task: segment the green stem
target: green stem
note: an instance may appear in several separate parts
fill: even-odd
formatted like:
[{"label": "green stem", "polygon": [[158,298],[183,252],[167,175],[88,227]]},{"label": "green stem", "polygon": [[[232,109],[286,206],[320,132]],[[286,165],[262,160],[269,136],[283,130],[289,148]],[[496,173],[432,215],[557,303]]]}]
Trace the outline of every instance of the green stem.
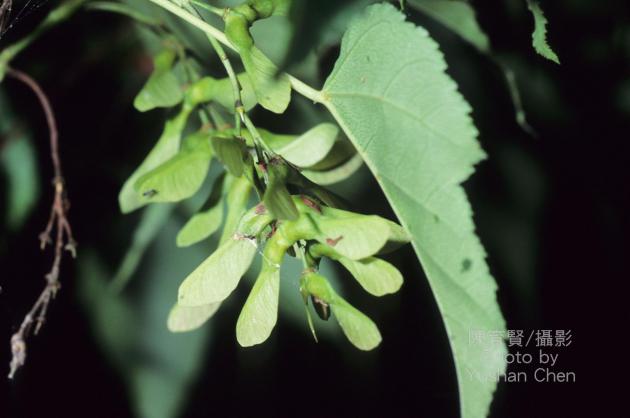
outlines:
[{"label": "green stem", "polygon": [[195,5],[204,9],[210,12],[222,17],[225,12],[225,10],[226,9],[217,7],[195,0],[191,0],[190,2]]},{"label": "green stem", "polygon": [[184,9],[168,0],[148,0],[174,14],[194,26],[216,39],[223,44],[231,49],[235,49],[228,40],[222,31],[193,15]]},{"label": "green stem", "polygon": [[241,116],[255,144],[261,146],[268,153],[275,156],[275,153],[266,143],[249,117],[245,112],[241,112]]},{"label": "green stem", "polygon": [[40,36],[44,32],[66,19],[76,11],[86,0],[69,0],[62,3],[51,11],[41,23],[30,33],[18,41],[5,48],[0,54],[0,82],[4,77],[5,73],[10,62],[22,51]]},{"label": "green stem", "polygon": [[[232,50],[238,51],[229,41],[223,32],[211,25],[188,12],[184,9],[167,0],[148,0],[169,11],[204,32]],[[297,92],[317,103],[321,103],[325,101],[325,96],[319,91],[309,86],[300,80],[288,74],[293,89]]]},{"label": "green stem", "polygon": [[[238,138],[241,138],[241,114],[244,113],[241,94],[241,90],[237,76],[225,51],[220,43],[213,37],[208,34],[206,34],[209,41],[217,54],[227,73],[230,81],[233,92],[234,104],[234,124]],[[192,0],[191,3],[200,7],[211,9],[222,10],[194,0]],[[187,9],[194,11],[202,21],[203,19],[193,5]]]},{"label": "green stem", "polygon": [[234,118],[235,127],[237,135],[240,139],[242,137],[241,130],[241,120],[244,113],[241,91],[238,79],[226,53],[222,46],[216,39],[209,35],[207,36],[212,46],[219,57],[228,75],[232,87],[235,107],[234,112],[235,113]]},{"label": "green stem", "polygon": [[323,103],[325,100],[325,96],[322,91],[317,90],[291,75],[287,74],[289,78],[292,88],[297,92],[307,98],[311,100],[315,103]]},{"label": "green stem", "polygon": [[151,18],[136,10],[124,4],[107,1],[90,1],[86,6],[86,10],[98,11],[102,11],[119,14],[133,19],[141,23],[151,26],[161,26],[162,22],[157,19]]}]

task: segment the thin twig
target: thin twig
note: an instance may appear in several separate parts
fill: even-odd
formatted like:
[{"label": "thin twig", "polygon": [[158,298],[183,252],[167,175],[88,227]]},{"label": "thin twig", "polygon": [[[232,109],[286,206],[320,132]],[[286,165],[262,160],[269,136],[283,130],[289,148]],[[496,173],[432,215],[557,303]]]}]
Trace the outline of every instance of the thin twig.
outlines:
[{"label": "thin twig", "polygon": [[[152,2],[184,20],[204,32],[232,50],[237,50],[229,41],[226,36],[222,31],[190,13],[185,9],[178,5],[167,0],[148,0]],[[293,89],[300,94],[310,99],[315,103],[326,103],[328,99],[324,93],[315,89],[291,75],[287,74]]]},{"label": "thin twig", "polygon": [[225,51],[219,42],[208,34],[207,37],[223,65],[226,71],[232,87],[234,99],[234,121],[236,133],[239,138],[242,138],[241,126],[242,116],[244,112],[244,107],[241,94],[241,86],[229,59]]},{"label": "thin twig", "polygon": [[[206,32],[207,37],[225,69],[232,86],[234,101],[234,115],[236,134],[240,140],[242,137],[241,123],[245,124],[252,137],[255,146],[257,159],[257,164],[261,162],[265,164],[269,163],[267,155],[259,150],[261,146],[268,154],[275,155],[271,148],[266,144],[256,128],[245,111],[241,93],[241,87],[239,81],[231,63],[224,49],[219,41],[213,36],[210,33]],[[197,14],[198,18],[203,22],[206,22],[194,6],[189,7]],[[265,182],[267,182],[266,177],[265,173]]]},{"label": "thin twig", "polygon": [[0,3],[0,37],[1,39],[7,29],[7,27],[12,9],[12,0],[2,0]]},{"label": "thin twig", "polygon": [[45,321],[46,314],[51,300],[55,297],[60,287],[59,277],[61,260],[64,249],[70,251],[73,257],[76,257],[76,244],[67,215],[70,206],[66,194],[59,153],[57,126],[52,107],[46,95],[37,82],[26,73],[9,67],[6,71],[8,75],[20,81],[31,89],[36,95],[45,114],[48,126],[52,160],[54,172],[53,182],[55,194],[49,219],[45,229],[39,236],[41,249],[45,248],[48,243],[52,244],[51,235],[55,229],[54,257],[51,269],[46,276],[46,285],[34,304],[23,320],[18,331],[11,338],[12,358],[10,364],[9,378],[13,378],[16,371],[25,364],[27,348],[26,341],[32,331],[36,335]]},{"label": "thin twig", "polygon": [[[212,35],[206,34],[208,39],[219,58],[226,71],[232,87],[234,99],[234,125],[237,137],[242,139],[241,125],[242,119],[242,115],[244,112],[244,107],[241,94],[241,86],[233,67],[227,55],[220,42],[216,40]],[[203,20],[202,16],[195,7],[191,4],[190,9],[196,13],[199,19]],[[211,10],[216,9],[222,15],[225,9],[216,8],[212,6],[208,6],[207,10]],[[192,1],[195,5],[206,8],[207,7],[203,3]]]}]

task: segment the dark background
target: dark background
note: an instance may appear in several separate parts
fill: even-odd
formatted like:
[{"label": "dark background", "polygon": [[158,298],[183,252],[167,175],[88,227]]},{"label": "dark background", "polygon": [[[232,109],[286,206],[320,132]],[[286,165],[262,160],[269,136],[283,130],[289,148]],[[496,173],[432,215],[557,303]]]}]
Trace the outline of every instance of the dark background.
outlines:
[{"label": "dark background", "polygon": [[[428,19],[410,11],[410,18],[426,25],[442,46],[451,71],[473,108],[481,142],[489,156],[466,185],[474,210],[479,234],[489,254],[488,263],[500,286],[499,301],[510,329],[571,329],[572,346],[554,351],[560,354],[556,369],[576,372],[577,383],[501,383],[492,408],[492,417],[572,417],[587,413],[618,416],[627,386],[627,326],[615,323],[628,317],[623,286],[628,279],[628,145],[630,122],[630,14],[625,1],[557,1],[542,3],[550,24],[550,42],[562,61],[560,67],[535,54],[530,43],[532,21],[528,13],[512,14],[507,2],[474,2],[496,55],[514,64],[529,121],[539,135],[530,137],[514,121],[514,110],[500,70],[495,64]],[[305,326],[294,326],[281,317],[273,339],[262,347],[245,350],[237,346],[233,329],[239,306],[229,306],[216,320],[213,345],[181,416],[415,416],[454,417],[458,413],[455,375],[445,332],[426,280],[407,280],[400,294],[376,303],[363,296],[359,304],[375,316],[385,341],[374,353],[361,353],[346,345],[314,344]],[[114,15],[80,12],[76,17],[46,34],[13,63],[39,80],[53,102],[62,135],[62,156],[72,204],[71,217],[80,248],[96,248],[108,263],[117,263],[138,215],[122,216],[117,207],[118,188],[144,154],[160,126],[163,114],[138,115],[130,104],[146,76],[146,57],[128,22]],[[52,307],[42,334],[30,340],[28,362],[13,382],[0,378],[0,417],[60,416],[131,417],[129,393],[96,342],[85,313],[77,301],[75,263],[64,262],[63,288]],[[33,95],[17,82],[7,80],[2,84],[16,113],[34,133],[44,188],[38,206],[23,229],[9,236],[0,249],[0,366],[9,364],[9,337],[40,290],[51,254],[39,252],[36,238],[47,218],[52,191],[47,182],[51,175],[43,116]],[[359,204],[365,212],[391,213],[373,181],[364,187]],[[424,277],[410,247],[391,258],[407,278]],[[27,32],[43,16],[48,4],[7,34],[0,46]],[[324,76],[337,55],[331,49],[321,71]],[[532,370],[519,365],[510,370]]]}]

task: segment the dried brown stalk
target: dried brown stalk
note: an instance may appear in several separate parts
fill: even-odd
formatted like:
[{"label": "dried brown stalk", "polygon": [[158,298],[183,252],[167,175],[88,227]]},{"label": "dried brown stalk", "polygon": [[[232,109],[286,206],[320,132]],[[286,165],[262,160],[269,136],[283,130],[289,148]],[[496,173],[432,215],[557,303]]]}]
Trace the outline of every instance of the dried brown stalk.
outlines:
[{"label": "dried brown stalk", "polygon": [[58,143],[58,131],[52,107],[47,97],[37,82],[26,73],[12,68],[7,68],[7,75],[20,81],[31,89],[37,97],[45,114],[49,131],[51,154],[54,171],[53,185],[55,192],[54,198],[49,219],[45,229],[39,236],[41,249],[45,248],[47,244],[53,244],[52,236],[54,232],[54,257],[51,269],[46,276],[46,285],[30,310],[23,319],[19,329],[11,338],[11,344],[12,358],[10,364],[9,378],[13,378],[16,371],[25,364],[27,347],[26,342],[31,333],[37,334],[44,322],[50,301],[54,298],[60,287],[59,275],[61,261],[64,249],[70,251],[73,257],[76,257],[76,244],[67,215],[70,204],[67,198],[59,154]]},{"label": "dried brown stalk", "polygon": [[0,4],[0,39],[7,29],[7,27],[12,9],[12,0],[3,0]]}]

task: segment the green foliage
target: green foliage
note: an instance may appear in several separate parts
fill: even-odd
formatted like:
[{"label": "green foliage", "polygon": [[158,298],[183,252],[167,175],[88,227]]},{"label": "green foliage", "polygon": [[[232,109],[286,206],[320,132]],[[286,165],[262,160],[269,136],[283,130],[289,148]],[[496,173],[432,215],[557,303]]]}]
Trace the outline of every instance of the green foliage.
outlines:
[{"label": "green foliage", "polygon": [[176,243],[178,247],[187,247],[203,240],[210,236],[220,228],[224,213],[223,196],[223,191],[225,182],[225,176],[215,182],[211,196],[209,198],[205,209],[192,216],[179,232],[176,238]]},{"label": "green foliage", "polygon": [[330,185],[345,180],[354,174],[363,164],[363,160],[359,154],[352,155],[352,157],[338,165],[330,169],[324,170],[303,170],[302,174],[308,179],[319,185]]},{"label": "green foliage", "polygon": [[487,35],[478,24],[475,12],[470,3],[464,0],[410,0],[410,5],[424,13],[458,35],[464,40],[475,47],[494,61],[504,74],[505,81],[513,103],[516,121],[523,130],[531,135],[535,135],[534,131],[527,121],[525,111],[521,102],[520,93],[512,68],[502,57],[495,55],[491,49]]},{"label": "green foliage", "polygon": [[286,144],[274,146],[273,140],[274,136],[271,141],[267,140],[267,142],[277,154],[281,155],[285,160],[298,167],[310,167],[323,160],[333,147],[338,136],[339,130],[336,125],[329,123],[322,123],[310,129],[300,136],[296,137]]},{"label": "green foliage", "polygon": [[323,244],[315,244],[309,250],[311,254],[316,257],[324,256],[340,262],[355,278],[364,289],[369,293],[375,296],[381,296],[397,292],[400,288],[403,282],[403,278],[400,272],[391,264],[381,259],[372,256],[364,258],[360,260],[353,260],[343,256],[334,250],[334,248]]},{"label": "green foliage", "polygon": [[181,102],[183,98],[183,94],[176,76],[173,71],[173,65],[175,61],[176,51],[167,48],[158,54],[154,59],[154,69],[152,74],[134,100],[134,107],[139,111],[143,112],[160,107],[171,107],[176,105]]},{"label": "green foliage", "polygon": [[243,177],[239,178],[234,178],[228,174],[226,177],[226,186],[228,190],[226,197],[227,214],[222,234],[219,243],[223,243],[232,238],[238,227],[242,217],[246,212],[252,188],[250,181]]},{"label": "green foliage", "polygon": [[362,350],[370,350],[378,346],[382,339],[378,329],[371,319],[370,319],[347,302],[333,290],[329,283],[323,276],[313,273],[309,273],[304,276],[302,286],[305,291],[330,305],[337,320],[347,338],[358,348]]},{"label": "green foliage", "polygon": [[[194,83],[190,88],[189,94],[192,102],[199,103],[214,101],[219,104],[229,111],[234,111],[234,99],[231,81],[228,77],[220,79],[216,79],[212,77],[205,76]],[[251,110],[256,104],[256,98],[252,84],[249,77],[246,73],[241,73],[236,75],[238,81],[241,88],[241,99],[245,111]]]},{"label": "green foliage", "polygon": [[183,306],[200,306],[220,302],[227,298],[237,286],[239,281],[248,269],[256,253],[256,244],[245,238],[236,237],[226,241],[188,276],[180,286],[178,296],[178,303]]},{"label": "green foliage", "polygon": [[286,167],[274,161],[267,167],[268,173],[268,185],[263,196],[263,202],[266,208],[275,219],[282,220],[296,220],[298,217],[298,211],[288,190],[285,184],[286,182],[288,171]]},{"label": "green foliage", "polygon": [[477,133],[469,116],[470,108],[458,92],[454,83],[445,72],[446,66],[437,46],[424,30],[404,22],[404,16],[387,4],[370,7],[362,18],[356,21],[344,36],[340,56],[323,89],[324,103],[340,124],[378,180],[395,212],[412,237],[412,243],[426,273],[442,313],[453,351],[459,383],[462,417],[486,416],[496,383],[490,381],[474,382],[467,378],[466,369],[485,374],[502,373],[505,369],[505,344],[501,341],[484,351],[467,344],[469,330],[480,329],[505,330],[505,325],[496,301],[496,285],[485,262],[485,253],[475,233],[470,206],[460,185],[473,171],[473,165],[483,158],[484,154],[476,140]]},{"label": "green foliage", "polygon": [[278,74],[277,67],[256,47],[248,28],[257,19],[269,17],[273,14],[283,14],[286,10],[285,6],[267,6],[263,8],[251,7],[247,3],[243,5],[229,10],[225,17],[225,33],[227,38],[236,48],[241,58],[244,67],[250,79],[255,94],[260,105],[266,109],[276,113],[283,113],[286,109],[290,100],[291,87],[287,74]]},{"label": "green foliage", "polygon": [[[378,295],[396,292],[402,283],[400,273],[392,266],[371,256],[387,247],[388,243],[401,244],[408,239],[405,232],[397,225],[377,216],[359,215],[331,208],[319,206],[309,199],[292,197],[298,213],[295,220],[278,223],[277,230],[272,230],[262,255],[263,266],[237,321],[237,339],[242,346],[249,346],[262,343],[268,338],[276,323],[278,310],[280,269],[285,253],[303,240],[320,240],[323,244],[315,247],[309,256],[302,254],[303,261],[315,265],[320,262],[315,260],[325,256],[342,262],[369,292]],[[264,205],[260,204],[244,214],[236,233],[185,279],[180,288],[178,305],[183,306],[202,306],[219,303],[230,295],[251,263],[256,252],[256,244],[247,237],[259,236],[275,217]],[[340,312],[337,319],[351,342],[361,349],[373,349],[380,341],[380,334],[370,331],[364,340],[358,336],[362,330],[375,328],[374,324],[368,326],[364,316],[335,294],[330,301]],[[194,327],[204,320],[204,312],[195,312]],[[323,298],[321,295],[309,290],[310,294]]]},{"label": "green foliage", "polygon": [[2,197],[6,203],[5,209],[6,213],[6,224],[9,230],[18,230],[22,225],[36,204],[40,188],[35,149],[29,134],[23,127],[19,126],[3,96],[0,95],[0,134],[0,138],[6,137],[7,141],[0,147],[0,168],[6,176],[6,194]]},{"label": "green foliage", "polygon": [[317,228],[314,238],[321,243],[334,248],[336,252],[347,258],[354,260],[360,260],[378,253],[391,243],[396,242],[406,243],[406,234],[400,231],[399,227],[386,219],[373,215],[362,215],[337,209],[324,207],[322,211],[322,216],[313,215],[313,220]]},{"label": "green foliage", "polygon": [[548,21],[539,5],[539,3],[533,0],[527,0],[527,6],[534,18],[535,28],[532,34],[532,43],[535,50],[542,56],[558,64],[560,64],[557,54],[552,50],[547,41],[547,28],[546,28]]},{"label": "green foliage", "polygon": [[220,303],[216,303],[198,306],[182,306],[176,303],[168,314],[167,325],[168,329],[172,332],[187,332],[198,328],[205,323],[208,319],[212,317],[220,307]]},{"label": "green foliage", "polygon": [[[396,293],[404,283],[400,271],[378,256],[411,242],[426,274],[442,314],[451,345],[458,378],[462,418],[486,416],[496,382],[470,380],[469,373],[491,376],[505,372],[505,343],[496,340],[492,346],[477,347],[468,344],[468,333],[474,330],[504,331],[505,325],[495,297],[496,285],[486,266],[484,250],[475,233],[471,207],[461,186],[485,155],[479,145],[468,105],[447,72],[442,52],[424,29],[416,27],[390,4],[371,6],[355,19],[343,37],[340,55],[320,92],[282,71],[262,52],[249,31],[256,22],[275,16],[291,23],[294,35],[281,62],[282,69],[299,62],[326,38],[335,40],[348,17],[371,1],[357,0],[340,5],[332,1],[252,0],[223,10],[207,4],[205,8],[224,19],[225,34],[207,23],[192,5],[199,2],[150,0],[204,31],[228,77],[220,78],[199,74],[205,70],[191,40],[178,39],[178,30],[130,5],[124,8],[98,1],[93,8],[127,14],[153,27],[164,49],[155,56],[153,72],[133,102],[138,111],[178,107],[150,152],[125,183],[118,197],[122,212],[128,213],[149,203],[180,202],[198,195],[216,158],[223,168],[205,207],[194,213],[176,236],[177,247],[188,247],[209,237],[223,227],[218,247],[182,281],[174,304],[172,278],[185,275],[170,265],[183,252],[161,247],[150,275],[157,279],[134,305],[120,292],[137,267],[143,254],[165,225],[175,205],[154,205],[145,211],[130,248],[111,286],[105,283],[105,270],[93,259],[86,262],[84,298],[100,337],[133,390],[140,416],[173,416],[198,363],[204,334],[191,338],[165,334],[165,329],[178,333],[200,328],[235,290],[259,253],[263,265],[236,322],[237,341],[244,347],[260,344],[269,337],[277,321],[281,289],[295,291],[295,280],[299,280],[301,300],[306,306],[307,322],[316,336],[308,300],[325,321],[331,313],[350,342],[361,350],[373,350],[383,339],[375,323],[337,293],[319,266],[335,260],[351,273],[363,289],[376,297]],[[340,209],[340,200],[321,186],[348,179],[364,163],[369,167],[402,225],[380,217]],[[490,54],[489,40],[477,22],[472,5],[462,0],[412,0],[409,4],[438,21],[485,54]],[[314,110],[296,135],[279,134],[258,128],[248,113],[258,104],[266,111],[284,114],[291,103],[292,88],[312,101],[323,104],[338,124]],[[534,46],[542,56],[560,62],[546,41],[546,20],[536,2],[527,0],[535,19]],[[300,273],[281,274],[286,255],[301,259]],[[146,368],[128,357],[130,352],[139,352],[159,363],[158,368]],[[218,41],[234,49],[242,67],[234,67]],[[177,78],[175,69],[184,69],[186,81]],[[139,342],[133,332],[138,330],[147,338]],[[308,73],[316,80],[317,62]],[[279,124],[292,130],[286,116]],[[108,325],[113,321],[122,323],[120,329]],[[156,348],[145,344],[156,340]],[[204,251],[198,245],[190,251]]]},{"label": "green foliage", "polygon": [[112,279],[111,287],[113,291],[117,292],[123,289],[136,271],[142,258],[149,247],[166,223],[174,208],[174,205],[154,205],[145,209],[142,214],[140,221],[133,233],[131,243],[128,247],[126,253],[115,274]]},{"label": "green foliage", "polygon": [[85,5],[85,9],[116,13],[126,16],[136,21],[152,26],[158,26],[161,24],[160,20],[153,18],[147,14],[125,4],[112,1],[95,1],[93,0]]},{"label": "green foliage", "polygon": [[[16,42],[12,44],[4,46],[0,53],[0,82],[2,82],[5,76],[10,62],[40,36],[51,28],[67,19],[84,4],[88,0],[66,0],[53,9],[48,14],[35,29]],[[11,4],[4,2],[8,5],[9,13],[11,10]]]},{"label": "green foliage", "polygon": [[243,64],[252,84],[254,92],[260,105],[266,109],[276,113],[283,113],[286,109],[290,101],[291,91],[291,86],[288,78],[285,73],[277,77],[277,68],[257,47],[253,46],[251,48],[239,51]]},{"label": "green foliage", "polygon": [[309,52],[315,47],[325,43],[332,37],[340,36],[344,28],[342,23],[349,16],[355,14],[370,3],[374,4],[375,0],[346,0],[342,2],[335,0],[321,0],[317,1],[301,0],[293,0],[288,15],[290,19],[292,30],[291,42],[283,60],[283,67],[289,67],[304,60]]},{"label": "green foliage", "polygon": [[436,20],[474,46],[481,52],[490,53],[490,47],[488,37],[478,24],[473,6],[465,0],[409,0],[410,5],[425,13],[429,16]]},{"label": "green foliage", "polygon": [[0,155],[0,165],[6,174],[7,184],[7,192],[6,201],[8,204],[6,211],[6,222],[9,229],[14,230],[19,229],[35,206],[39,191],[38,172],[35,151],[32,143],[28,137],[12,140],[4,146]]},{"label": "green foliage", "polygon": [[140,198],[155,202],[176,202],[192,196],[202,185],[208,172],[210,161],[213,155],[208,132],[200,132],[189,137],[185,141],[186,146],[170,159],[140,177],[136,182],[134,186]]},{"label": "green foliage", "polygon": [[122,212],[127,213],[137,209],[148,203],[148,200],[138,193],[135,189],[136,182],[145,174],[149,172],[175,156],[178,152],[182,133],[184,129],[193,107],[185,103],[177,115],[166,122],[163,132],[156,144],[141,164],[124,184],[119,195],[119,204]]},{"label": "green foliage", "polygon": [[[109,282],[109,273],[102,260],[89,250],[83,251],[79,261],[79,295],[96,340],[109,361],[121,378],[128,390],[135,416],[143,417],[170,418],[178,415],[189,393],[190,386],[202,369],[202,361],[208,350],[208,338],[211,332],[210,326],[185,335],[172,333],[164,326],[177,284],[172,278],[180,275],[187,265],[198,261],[203,254],[202,248],[189,249],[185,253],[174,251],[170,240],[178,227],[172,219],[162,226],[160,235],[155,240],[144,267],[135,273],[137,292],[117,292]],[[187,325],[182,317],[177,321],[180,327],[190,327],[190,321]]]},{"label": "green foliage", "polygon": [[212,137],[212,146],[218,159],[225,167],[228,172],[235,177],[241,177],[245,169],[245,161],[247,153],[247,150],[242,140],[231,135],[225,136],[216,135]]},{"label": "green foliage", "polygon": [[263,267],[242,309],[237,322],[236,329],[237,340],[241,346],[246,347],[262,343],[268,338],[276,323],[278,308],[280,271],[279,266],[265,259],[263,262]]}]

